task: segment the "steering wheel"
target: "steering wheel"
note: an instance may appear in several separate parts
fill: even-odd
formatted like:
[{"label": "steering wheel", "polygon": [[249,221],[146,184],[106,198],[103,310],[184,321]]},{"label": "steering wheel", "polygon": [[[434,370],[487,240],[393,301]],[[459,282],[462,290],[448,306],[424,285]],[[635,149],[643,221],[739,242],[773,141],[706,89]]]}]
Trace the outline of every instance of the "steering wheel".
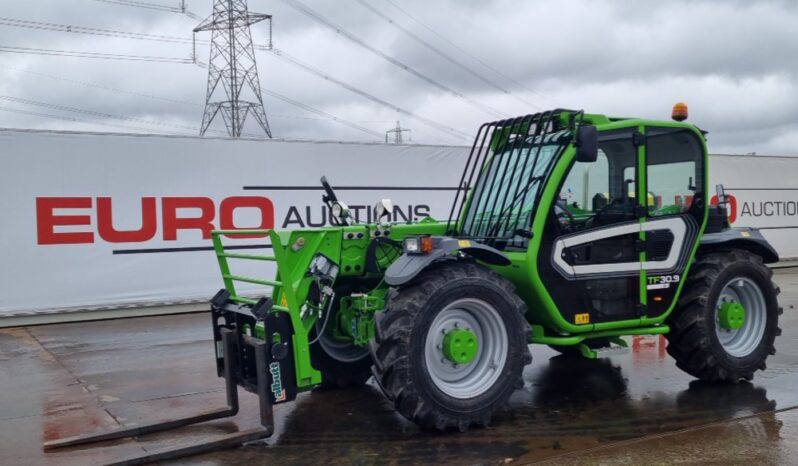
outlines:
[{"label": "steering wheel", "polygon": [[325,176],[322,176],[320,181],[326,193],[323,197],[323,202],[328,203],[334,203],[338,201],[336,196],[333,190]]},{"label": "steering wheel", "polygon": [[[575,223],[575,219],[572,213],[567,209],[567,205],[564,201],[560,200],[560,201],[555,202],[554,209],[555,216],[563,229],[571,229]],[[568,221],[562,221],[565,217]]]},{"label": "steering wheel", "polygon": [[593,216],[588,219],[585,224],[585,228],[591,228],[601,224],[602,219],[606,214],[614,211],[616,213],[622,213],[626,211],[626,207],[629,202],[629,198],[614,198],[607,205],[595,212]]}]

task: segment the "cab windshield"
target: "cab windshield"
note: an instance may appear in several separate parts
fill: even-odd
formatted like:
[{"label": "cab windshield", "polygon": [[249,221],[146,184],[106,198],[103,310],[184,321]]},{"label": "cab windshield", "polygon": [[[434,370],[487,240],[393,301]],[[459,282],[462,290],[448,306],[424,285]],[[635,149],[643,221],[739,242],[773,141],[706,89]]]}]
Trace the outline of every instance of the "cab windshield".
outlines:
[{"label": "cab windshield", "polygon": [[525,240],[515,233],[520,229],[527,229],[542,185],[554,160],[559,156],[570,140],[570,131],[561,131],[543,136],[528,136],[524,142],[509,140],[506,145],[509,149],[496,152],[488,161],[477,180],[471,201],[468,205],[461,231],[466,236],[481,239],[503,239],[511,243]]}]

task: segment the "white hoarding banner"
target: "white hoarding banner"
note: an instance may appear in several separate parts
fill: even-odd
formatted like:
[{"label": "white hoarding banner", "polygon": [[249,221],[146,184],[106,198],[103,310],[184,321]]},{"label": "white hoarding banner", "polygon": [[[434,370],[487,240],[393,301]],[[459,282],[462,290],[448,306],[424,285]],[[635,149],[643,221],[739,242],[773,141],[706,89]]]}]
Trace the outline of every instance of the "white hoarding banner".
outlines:
[{"label": "white hoarding banner", "polygon": [[[0,315],[30,310],[208,298],[223,286],[209,236],[210,228],[297,228],[323,225],[327,209],[322,205],[319,178],[324,173],[359,220],[370,220],[371,208],[381,198],[393,199],[395,220],[417,220],[429,214],[447,219],[468,149],[457,147],[235,140],[148,136],[44,132],[0,131],[2,162],[0,209],[3,221]],[[269,278],[273,276],[273,263],[231,262],[238,274]],[[268,240],[253,238],[228,238],[224,241],[241,249],[266,244]]]},{"label": "white hoarding banner", "polygon": [[759,228],[764,236],[776,249],[782,259],[798,259],[798,241],[795,241],[798,230],[798,157],[739,156],[715,155],[710,157],[710,188],[714,193],[715,185],[722,183],[730,197],[729,218],[733,227],[747,226]]},{"label": "white hoarding banner", "polygon": [[[372,205],[382,197],[394,200],[394,220],[417,220],[427,215],[446,220],[469,148],[461,147],[240,140],[0,130],[1,183],[0,210],[3,220],[0,314],[86,306],[104,306],[210,298],[222,285],[208,233],[213,228],[298,228],[324,225],[327,212],[321,201],[320,175],[325,174],[359,220],[370,221]],[[759,226],[784,258],[798,258],[798,244],[791,240],[798,223],[798,158],[712,156],[711,161],[711,186],[722,181],[732,195],[731,218],[734,226]],[[238,260],[232,264],[235,273],[260,277],[272,277],[273,264]],[[228,238],[225,243],[241,249],[260,248],[269,241],[259,238]],[[259,289],[253,285],[240,291]]]}]

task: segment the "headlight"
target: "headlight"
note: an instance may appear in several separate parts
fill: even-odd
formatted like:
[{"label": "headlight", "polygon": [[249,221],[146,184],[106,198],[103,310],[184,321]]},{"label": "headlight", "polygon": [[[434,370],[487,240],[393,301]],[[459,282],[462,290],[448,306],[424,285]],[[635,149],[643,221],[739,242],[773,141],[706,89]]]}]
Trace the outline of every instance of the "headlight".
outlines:
[{"label": "headlight", "polygon": [[404,239],[404,252],[408,254],[425,254],[430,253],[433,249],[433,240],[431,236],[412,236]]},{"label": "headlight", "polygon": [[348,207],[345,203],[341,202],[335,202],[331,208],[331,212],[332,216],[340,220],[346,220],[349,216],[349,211]]},{"label": "headlight", "polygon": [[404,249],[405,253],[410,254],[416,254],[420,253],[420,243],[418,237],[409,237],[404,239]]}]

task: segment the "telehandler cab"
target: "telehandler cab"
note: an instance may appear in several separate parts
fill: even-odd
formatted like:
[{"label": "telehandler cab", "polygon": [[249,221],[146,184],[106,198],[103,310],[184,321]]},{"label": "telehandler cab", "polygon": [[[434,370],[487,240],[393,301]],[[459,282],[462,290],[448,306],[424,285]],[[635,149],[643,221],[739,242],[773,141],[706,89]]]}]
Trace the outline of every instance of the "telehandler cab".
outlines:
[{"label": "telehandler cab", "polygon": [[[665,334],[669,353],[681,369],[701,380],[735,382],[761,371],[779,333],[778,291],[765,264],[778,261],[777,253],[755,228],[729,228],[722,186],[711,203],[708,188],[708,161],[704,132],[684,120],[686,107],[676,106],[673,121],[619,118],[568,110],[556,110],[485,124],[480,128],[462,174],[448,220],[395,223],[384,221],[392,206],[387,199],[377,204],[374,224],[356,223],[325,178],[321,180],[335,226],[282,232],[270,230],[214,230],[213,241],[225,287],[211,301],[218,373],[227,380],[229,404],[237,409],[236,385],[259,394],[264,430],[243,439],[272,434],[271,405],[295,399],[297,393],[317,386],[342,387],[364,384],[372,376],[400,414],[425,427],[444,429],[486,425],[522,382],[523,367],[531,362],[530,344],[548,345],[563,353],[590,358],[625,347],[627,335]],[[259,234],[270,239],[273,256],[246,254],[224,249],[222,236]],[[230,263],[237,260],[275,261],[277,277],[270,279],[236,275]],[[271,287],[264,297],[243,296],[236,291],[236,281]],[[188,447],[174,454],[199,451]]]}]

